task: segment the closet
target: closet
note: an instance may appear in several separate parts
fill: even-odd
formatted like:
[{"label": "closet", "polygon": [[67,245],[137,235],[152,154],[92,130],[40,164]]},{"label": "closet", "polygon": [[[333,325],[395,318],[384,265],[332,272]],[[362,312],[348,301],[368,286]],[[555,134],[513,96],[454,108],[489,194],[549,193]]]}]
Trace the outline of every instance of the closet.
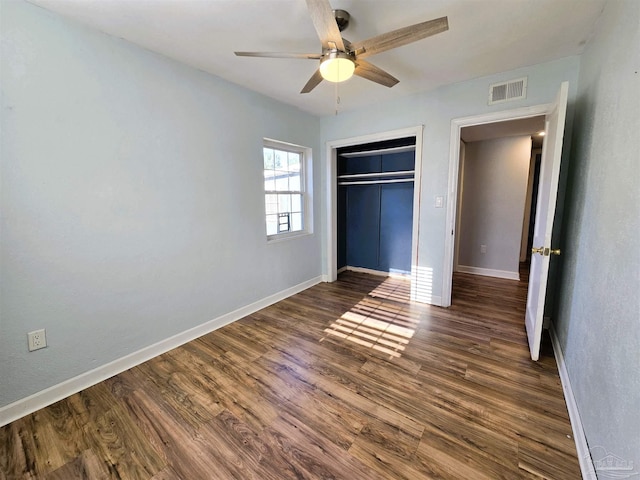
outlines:
[{"label": "closet", "polygon": [[411,268],[415,157],[415,137],[350,147],[338,149],[337,166],[338,197],[337,201],[338,241],[338,269],[352,268],[365,269],[388,273],[410,274]]}]

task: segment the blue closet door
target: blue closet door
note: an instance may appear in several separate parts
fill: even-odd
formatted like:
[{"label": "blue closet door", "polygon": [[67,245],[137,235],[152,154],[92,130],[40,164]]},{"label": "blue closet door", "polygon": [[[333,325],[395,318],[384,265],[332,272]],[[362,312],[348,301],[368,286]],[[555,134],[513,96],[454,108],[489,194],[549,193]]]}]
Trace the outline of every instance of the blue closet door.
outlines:
[{"label": "blue closet door", "polygon": [[348,265],[358,267],[378,269],[379,244],[380,208],[380,185],[355,185],[348,188],[347,199],[346,259]]},{"label": "blue closet door", "polygon": [[414,187],[412,182],[406,183],[386,184],[381,186],[380,215],[379,270],[392,272],[411,273],[411,253],[413,218],[413,197]]}]

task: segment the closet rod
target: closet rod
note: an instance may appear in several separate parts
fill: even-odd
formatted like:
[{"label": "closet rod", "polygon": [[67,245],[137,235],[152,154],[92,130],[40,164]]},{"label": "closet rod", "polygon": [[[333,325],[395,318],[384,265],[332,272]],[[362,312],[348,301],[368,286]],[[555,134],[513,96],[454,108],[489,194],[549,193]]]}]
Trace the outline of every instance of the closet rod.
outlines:
[{"label": "closet rod", "polygon": [[379,172],[368,173],[354,174],[349,174],[339,175],[337,179],[365,178],[370,177],[388,177],[397,176],[414,175],[416,170],[407,170],[405,171],[401,171]]},{"label": "closet rod", "polygon": [[413,178],[409,179],[398,179],[382,180],[360,181],[342,182],[338,182],[338,186],[359,185],[380,184],[395,183],[399,183],[414,182]]}]

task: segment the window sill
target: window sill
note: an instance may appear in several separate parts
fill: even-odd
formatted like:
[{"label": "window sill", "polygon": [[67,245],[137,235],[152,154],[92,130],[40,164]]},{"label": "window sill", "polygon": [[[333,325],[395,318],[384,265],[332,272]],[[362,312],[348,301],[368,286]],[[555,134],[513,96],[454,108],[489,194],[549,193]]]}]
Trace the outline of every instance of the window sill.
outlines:
[{"label": "window sill", "polygon": [[284,241],[296,239],[298,238],[312,235],[312,232],[306,231],[297,231],[299,232],[286,233],[267,236],[267,243],[269,244],[274,243],[278,243]]}]

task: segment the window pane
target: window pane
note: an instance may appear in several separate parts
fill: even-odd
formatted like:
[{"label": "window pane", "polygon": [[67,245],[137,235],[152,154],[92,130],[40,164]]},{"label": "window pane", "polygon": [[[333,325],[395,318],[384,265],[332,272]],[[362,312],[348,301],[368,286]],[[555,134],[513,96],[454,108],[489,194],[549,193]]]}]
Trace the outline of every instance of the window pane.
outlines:
[{"label": "window pane", "polygon": [[274,235],[278,233],[278,216],[276,215],[267,215],[266,217],[267,235]]},{"label": "window pane", "polygon": [[287,152],[282,151],[278,150],[274,150],[275,154],[275,169],[281,169],[286,170],[287,168]]},{"label": "window pane", "polygon": [[274,150],[269,148],[263,148],[264,166],[265,169],[273,169],[274,167]]},{"label": "window pane", "polygon": [[300,213],[294,213],[292,214],[291,215],[291,230],[294,231],[298,231],[303,229],[302,224],[302,214]]},{"label": "window pane", "polygon": [[290,214],[288,213],[280,213],[278,216],[278,233],[282,233],[291,231],[291,223]]},{"label": "window pane", "polygon": [[264,171],[265,183],[265,191],[274,191],[276,188],[274,171],[272,170],[266,170]]},{"label": "window pane", "polygon": [[301,155],[299,153],[289,152],[288,155],[288,170],[291,171],[300,171],[300,159]]},{"label": "window pane", "polygon": [[265,196],[265,201],[266,213],[267,215],[272,214],[277,214],[278,212],[278,204],[277,195],[272,194],[268,194],[266,195]]},{"label": "window pane", "polygon": [[292,212],[302,212],[302,195],[296,194],[292,194],[294,195],[291,195],[292,202],[291,209]]},{"label": "window pane", "polygon": [[281,213],[286,213],[291,212],[291,206],[290,195],[288,194],[279,194],[278,197],[278,211]]},{"label": "window pane", "polygon": [[292,191],[301,191],[301,186],[300,181],[301,181],[299,173],[294,173],[289,176],[289,189]]},{"label": "window pane", "polygon": [[282,171],[275,171],[275,190],[280,191],[289,191],[289,176],[288,172]]}]

